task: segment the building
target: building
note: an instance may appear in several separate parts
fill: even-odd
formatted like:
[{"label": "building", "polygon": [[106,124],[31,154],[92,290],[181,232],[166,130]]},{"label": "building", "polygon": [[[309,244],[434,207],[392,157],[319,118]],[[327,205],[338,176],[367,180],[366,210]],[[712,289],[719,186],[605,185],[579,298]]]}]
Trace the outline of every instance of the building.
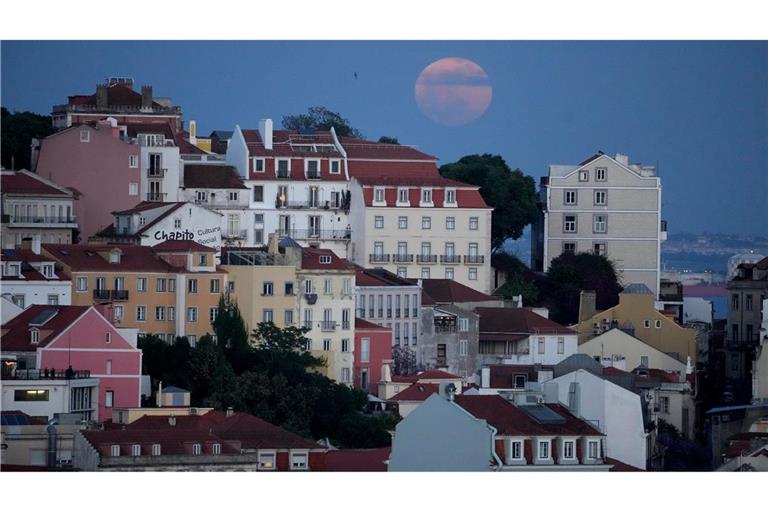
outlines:
[{"label": "building", "polygon": [[[740,455],[749,456],[750,443],[755,437],[764,438],[768,430],[768,400],[757,403],[746,405],[735,405],[712,408],[706,412],[707,418],[707,445],[711,450],[711,457],[712,469],[716,469]],[[739,440],[748,442],[746,447],[743,443],[733,443]]]},{"label": "building", "polygon": [[50,421],[27,414],[20,410],[6,409],[5,403],[0,417],[1,421],[0,432],[2,436],[2,459],[0,471],[37,470],[71,470],[74,436],[76,432],[86,427],[77,414],[58,414]]},{"label": "building", "polygon": [[4,294],[0,296],[0,307],[1,319],[0,324],[4,324],[13,318],[17,316],[22,312],[23,312],[23,308],[20,307],[13,302],[10,295]]},{"label": "building", "polygon": [[757,402],[768,401],[768,298],[762,300],[762,315],[763,319],[760,332],[760,341],[756,351],[752,369],[752,398],[753,402]]},{"label": "building", "polygon": [[727,265],[727,271],[725,279],[726,282],[735,278],[738,273],[738,268],[740,265],[745,263],[750,264],[754,264],[765,258],[766,256],[752,251],[745,253],[739,254],[729,257]]},{"label": "building", "polygon": [[[136,331],[116,328],[102,312],[110,315],[106,309],[89,306],[56,306],[34,305],[2,326],[2,352],[4,361],[14,361],[9,367],[10,374],[25,378],[18,379],[8,388],[19,392],[20,400],[16,399],[15,408],[19,408],[19,401],[37,401],[50,403],[49,415],[58,412],[79,413],[82,419],[103,421],[112,417],[112,407],[137,407],[141,402],[141,351],[137,348]],[[68,380],[82,375],[83,382],[65,382],[66,386],[51,381]],[[35,414],[46,409],[42,404],[35,404]],[[98,393],[93,393],[94,379],[98,379]],[[40,374],[44,377],[39,386],[34,381],[40,379]]]},{"label": "building", "polygon": [[124,244],[148,246],[154,246],[167,241],[192,241],[220,252],[223,238],[221,226],[223,215],[210,209],[192,202],[166,202],[144,201],[126,210],[112,212],[114,222],[90,238],[89,244]]},{"label": "building", "polygon": [[391,329],[356,317],[354,337],[355,341],[354,351],[355,355],[353,370],[353,386],[374,395],[378,395],[378,384],[382,378],[381,368],[383,364],[392,360],[392,333]]},{"label": "building", "polygon": [[659,292],[661,242],[666,239],[667,225],[661,218],[661,183],[655,167],[630,163],[627,155],[617,154],[614,158],[599,152],[577,165],[549,165],[548,175],[541,179],[540,201],[541,216],[532,229],[532,269],[547,272],[552,260],[564,252],[593,252],[607,256],[615,264],[622,284],[641,283],[647,286],[656,299]]},{"label": "building", "polygon": [[2,261],[0,265],[2,272],[0,279],[0,292],[17,306],[23,309],[32,304],[65,305],[71,305],[71,282],[68,276],[56,268],[56,262],[53,258],[42,255],[39,240],[31,241],[25,240],[19,249],[2,249]]},{"label": "building", "polygon": [[606,367],[614,367],[626,371],[640,367],[673,371],[685,374],[688,368],[685,361],[681,361],[654,347],[640,339],[618,328],[615,327],[585,342],[578,346],[578,352],[592,357]]},{"label": "building", "polygon": [[673,318],[679,324],[683,325],[685,322],[684,307],[683,286],[680,281],[673,281],[661,278],[659,285],[658,301],[656,301],[655,308],[664,314]]},{"label": "building", "polygon": [[458,375],[471,382],[479,368],[478,314],[473,310],[478,307],[503,307],[505,304],[502,298],[488,295],[456,281],[448,279],[420,279],[421,293],[421,335],[420,342],[416,349],[416,359],[418,364],[426,368],[438,368]]},{"label": "building", "polygon": [[97,84],[95,94],[87,95],[70,95],[66,104],[54,105],[52,109],[52,119],[54,128],[60,129],[91,121],[97,121],[110,116],[122,122],[141,122],[149,120],[166,121],[179,132],[182,126],[181,115],[181,107],[172,105],[171,99],[154,97],[152,85],[143,85],[140,93],[133,89],[134,82],[133,78],[125,77],[111,77],[106,79],[103,84]]},{"label": "building", "polygon": [[495,308],[479,307],[474,310],[479,316],[479,326],[478,330],[479,346],[478,366],[497,364],[526,365],[540,364],[545,365],[553,365],[562,361],[577,351],[577,333],[571,329],[561,325],[529,309],[523,308]]},{"label": "building", "polygon": [[219,298],[227,289],[228,279],[226,271],[216,266],[215,250],[190,240],[167,240],[153,247],[130,245],[43,245],[43,254],[56,260],[72,283],[72,303],[76,305],[104,304],[111,303],[116,325],[137,329],[140,335],[155,334],[171,342],[177,337],[186,336],[193,345],[202,336],[213,332],[211,324],[217,313]]},{"label": "building", "polygon": [[673,357],[682,363],[686,363],[689,357],[694,367],[697,360],[697,330],[681,326],[672,319],[655,308],[655,297],[645,285],[628,286],[619,296],[619,304],[604,311],[597,311],[595,307],[595,292],[582,291],[581,295],[579,313],[580,322],[575,326],[581,344],[613,328],[617,328],[641,340],[652,347]]},{"label": "building", "polygon": [[634,369],[632,373],[636,374],[635,385],[640,393],[645,393],[650,419],[657,427],[661,420],[676,428],[681,435],[690,440],[694,439],[694,430],[696,414],[696,406],[694,398],[694,391],[691,384],[692,378],[683,371],[672,371],[654,368],[639,367]]},{"label": "building", "polygon": [[465,388],[462,385],[462,380],[460,376],[454,375],[441,370],[428,370],[412,376],[388,379],[382,379],[379,385],[380,397],[386,399],[388,403],[396,405],[397,411],[401,417],[405,418],[433,394],[440,393],[440,389],[450,385],[456,394],[461,394]]},{"label": "building", "polygon": [[0,235],[3,249],[11,249],[22,244],[23,238],[33,238],[50,243],[72,243],[77,242],[76,236],[78,224],[74,214],[76,195],[73,191],[63,187],[46,178],[25,170],[15,171],[1,170],[0,181],[2,212],[2,221],[0,225]]},{"label": "building", "polygon": [[83,430],[76,435],[73,462],[75,468],[87,471],[321,471],[325,469],[326,448],[249,414],[229,411],[225,412],[217,411],[179,416],[144,416],[118,430]]}]

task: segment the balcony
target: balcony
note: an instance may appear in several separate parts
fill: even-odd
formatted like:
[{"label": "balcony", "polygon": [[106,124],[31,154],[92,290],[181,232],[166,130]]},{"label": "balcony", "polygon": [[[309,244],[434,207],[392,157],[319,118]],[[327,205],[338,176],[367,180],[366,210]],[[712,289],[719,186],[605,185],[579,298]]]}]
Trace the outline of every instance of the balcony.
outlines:
[{"label": "balcony", "polygon": [[375,253],[369,255],[369,262],[372,263],[386,263],[390,262],[390,255],[388,254],[375,254]]},{"label": "balcony", "polygon": [[45,216],[21,216],[3,215],[2,221],[3,223],[18,224],[75,224],[77,220],[73,217],[63,217],[53,216],[49,217]]},{"label": "balcony", "polygon": [[433,264],[437,262],[437,255],[430,255],[420,254],[416,256],[417,262],[417,263],[424,264]]},{"label": "balcony", "polygon": [[310,321],[304,321],[302,325],[303,328],[312,330],[312,322]]},{"label": "balcony", "polygon": [[167,194],[166,193],[156,192],[148,192],[145,197],[146,202],[147,201],[156,202],[165,202]]},{"label": "balcony", "polygon": [[112,290],[110,293],[111,299],[115,301],[128,301],[129,299],[129,294],[128,290]]},{"label": "balcony", "polygon": [[163,168],[149,168],[147,171],[147,176],[149,177],[158,178],[162,178],[166,175],[167,169]]},{"label": "balcony", "polygon": [[393,254],[392,257],[392,261],[395,263],[409,263],[413,262],[413,254]]},{"label": "balcony", "polygon": [[351,230],[338,230],[302,229],[292,229],[294,230],[289,230],[286,235],[298,240],[310,240],[314,239],[321,240],[349,240],[351,237]]},{"label": "balcony", "polygon": [[314,171],[308,171],[306,176],[308,180],[317,180],[321,179],[320,172],[316,170]]},{"label": "balcony", "polygon": [[435,333],[453,333],[457,332],[457,324],[455,318],[435,318],[433,324]]},{"label": "balcony", "polygon": [[111,300],[111,295],[109,290],[105,290],[95,289],[93,292],[93,300],[99,302],[107,302]]},{"label": "balcony", "polygon": [[2,380],[60,380],[81,379],[90,378],[91,374],[89,370],[74,370],[70,371],[57,369],[20,369],[13,367],[7,370],[4,365],[2,373]]},{"label": "balcony", "polygon": [[276,175],[278,179],[290,179],[290,174],[288,170],[277,170]]},{"label": "balcony", "polygon": [[461,257],[462,256],[450,254],[452,255],[441,255],[440,258],[440,263],[443,264],[456,264],[461,263]]},{"label": "balcony", "polygon": [[464,258],[464,264],[483,264],[484,262],[484,255],[465,255]]},{"label": "balcony", "polygon": [[324,321],[322,322],[321,323],[321,331],[328,332],[336,331],[337,323],[333,321]]},{"label": "balcony", "polygon": [[228,230],[223,234],[223,238],[231,240],[239,239],[243,240],[247,238],[247,230],[242,229],[240,230]]},{"label": "balcony", "polygon": [[351,326],[349,321],[343,321],[342,324],[341,329],[344,330],[349,330]]}]

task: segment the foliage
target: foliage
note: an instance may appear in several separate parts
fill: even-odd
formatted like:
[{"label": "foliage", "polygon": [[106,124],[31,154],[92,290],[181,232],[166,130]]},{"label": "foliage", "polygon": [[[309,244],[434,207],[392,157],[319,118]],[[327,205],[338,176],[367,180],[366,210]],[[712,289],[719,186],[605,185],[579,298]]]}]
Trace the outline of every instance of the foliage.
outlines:
[{"label": "foliage", "polygon": [[416,373],[419,369],[416,360],[416,355],[413,350],[406,346],[397,345],[393,347],[392,355],[393,353],[393,373],[397,375],[411,375]]},{"label": "foliage", "polygon": [[541,302],[550,309],[550,318],[559,323],[566,325],[578,323],[578,315],[580,295],[581,290],[594,290],[597,295],[597,309],[602,310],[615,306],[618,302],[618,295],[622,288],[619,283],[617,273],[614,264],[604,256],[591,253],[577,253],[566,252],[552,260],[541,289]]},{"label": "foliage", "polygon": [[525,175],[520,169],[511,170],[502,157],[498,155],[485,154],[481,155],[474,154],[462,157],[459,161],[441,166],[440,172],[444,177],[480,186],[479,191],[486,203],[494,209],[492,213],[491,242],[494,251],[498,250],[508,238],[518,239],[523,233],[524,228],[535,220],[538,214],[536,188],[534,178]]},{"label": "foliage", "polygon": [[391,144],[400,145],[399,141],[396,137],[392,137],[383,135],[379,138],[378,142],[381,143]]},{"label": "foliage", "polygon": [[306,130],[310,129],[319,130],[329,130],[332,126],[338,136],[346,136],[360,138],[364,137],[359,131],[351,126],[348,120],[342,117],[339,113],[331,111],[325,107],[321,106],[309,107],[305,114],[291,115],[283,116],[282,121],[282,125],[285,129],[296,130]]},{"label": "foliage", "polygon": [[237,367],[242,363],[244,358],[247,358],[250,349],[249,344],[249,337],[245,323],[241,315],[236,301],[227,294],[220,297],[218,305],[218,310],[216,318],[212,324],[216,338],[216,342],[220,348],[224,351],[230,361]]},{"label": "foliage", "polygon": [[528,306],[538,304],[540,294],[536,276],[524,263],[515,256],[504,252],[497,252],[492,255],[492,266],[496,269],[503,271],[506,275],[506,280],[505,284],[498,288],[495,293],[502,296],[505,299],[511,299],[515,296],[522,295],[523,305]]},{"label": "foliage", "polygon": [[29,111],[11,113],[7,108],[1,107],[1,115],[2,135],[0,144],[1,164],[8,169],[24,169],[31,170],[31,144],[32,138],[42,138],[54,133],[51,117],[37,114]]}]

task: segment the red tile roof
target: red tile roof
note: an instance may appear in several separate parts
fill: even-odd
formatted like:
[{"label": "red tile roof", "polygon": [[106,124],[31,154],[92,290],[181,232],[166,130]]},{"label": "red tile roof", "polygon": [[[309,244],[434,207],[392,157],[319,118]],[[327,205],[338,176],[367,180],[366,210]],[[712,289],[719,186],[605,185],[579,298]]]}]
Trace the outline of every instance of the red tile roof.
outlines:
[{"label": "red tile roof", "polygon": [[216,249],[203,245],[195,241],[189,240],[167,240],[151,248],[156,252],[206,252],[215,253]]},{"label": "red tile roof", "polygon": [[576,331],[541,316],[527,309],[521,308],[491,308],[481,307],[474,310],[480,317],[479,328],[480,334],[487,333],[520,334],[576,334]]},{"label": "red tile roof", "polygon": [[189,165],[184,165],[184,188],[191,188],[216,189],[247,189],[238,175],[235,167],[227,165],[201,164]]},{"label": "red tile roof", "polygon": [[[2,351],[35,352],[40,347],[45,347],[59,335],[69,327],[92,306],[66,306],[32,305],[2,326],[2,337],[0,344]],[[56,311],[55,315],[50,318],[42,325],[37,327],[39,331],[39,341],[36,345],[31,343],[30,328],[30,323],[38,315],[49,310]]]},{"label": "red tile roof", "polygon": [[537,369],[544,370],[553,370],[554,366],[544,365],[538,367],[531,365],[489,365],[490,381],[490,388],[506,389],[515,388],[515,375],[525,375],[528,382],[537,382],[538,376]]},{"label": "red tile roof", "polygon": [[126,130],[129,137],[135,138],[140,134],[162,134],[166,139],[175,140],[174,134],[169,121],[165,120],[154,122],[150,121],[146,122],[134,122],[120,123],[126,126]]},{"label": "red tile roof", "polygon": [[[56,244],[43,244],[43,251],[74,271],[112,271],[177,272],[180,268],[171,265],[162,259],[158,257],[153,247],[133,245],[78,245]],[[122,252],[120,263],[110,263],[108,259],[99,254],[99,252],[106,253],[118,247]]]},{"label": "red tile roof", "polygon": [[36,262],[53,262],[53,259],[41,254],[35,254],[31,249],[2,249],[1,252],[3,261]]},{"label": "red tile roof", "polygon": [[393,383],[412,383],[416,382],[418,376],[414,375],[392,375],[391,378]]},{"label": "red tile roof", "polygon": [[462,378],[460,376],[441,370],[435,369],[431,369],[422,372],[416,375],[418,383],[425,380],[459,380]]},{"label": "red tile roof", "polygon": [[680,373],[668,371],[660,369],[639,367],[633,370],[633,372],[636,376],[638,380],[642,381],[642,380],[663,382],[672,383],[682,383]]},{"label": "red tile roof", "polygon": [[383,472],[387,471],[387,464],[384,463],[389,459],[391,447],[384,447],[386,448],[364,449],[332,450],[327,452],[325,457],[326,467],[327,471],[364,472],[369,472],[378,471]]},{"label": "red tile roof", "polygon": [[543,435],[564,435],[579,436],[583,435],[602,436],[600,432],[588,423],[578,418],[569,412],[567,408],[559,404],[546,404],[546,407],[560,416],[564,419],[564,423],[553,424],[549,423],[540,423],[527,414],[523,408],[515,405],[498,395],[457,395],[454,399],[456,403],[477,418],[485,420],[498,430],[497,435],[518,436]]},{"label": "red tile roof", "polygon": [[577,165],[580,167],[586,165],[604,155],[604,152],[600,151],[597,152],[597,153],[591,156]]},{"label": "red tile roof", "polygon": [[[330,249],[326,249],[302,247],[302,260],[301,269],[320,270],[326,269],[333,270],[354,270],[354,265],[347,260],[339,257]],[[320,263],[320,256],[330,256],[330,263]]]},{"label": "red tile roof", "polygon": [[480,302],[500,300],[500,298],[487,295],[455,281],[451,279],[421,279],[422,293],[422,304],[452,304],[457,303]]},{"label": "red tile roof", "polygon": [[[108,107],[121,106],[133,106],[140,107],[142,104],[142,96],[140,92],[135,91],[129,86],[125,84],[115,84],[107,87],[107,99]],[[91,95],[72,95],[67,98],[70,105],[96,105],[96,94]],[[163,106],[153,100],[152,107],[161,107]]]},{"label": "red tile roof", "polygon": [[355,318],[355,330],[378,330],[391,331],[391,329],[368,321],[360,318]]},{"label": "red tile roof", "polygon": [[383,268],[379,268],[367,269],[356,265],[356,277],[355,282],[356,286],[396,286],[417,287],[416,283],[395,274]]},{"label": "red tile roof", "polygon": [[439,385],[437,384],[419,383],[417,382],[393,396],[388,400],[393,401],[416,401],[421,402],[425,400],[430,396],[439,392]]},{"label": "red tile roof", "polygon": [[634,466],[627,464],[616,459],[606,457],[605,460],[606,464],[613,465],[613,467],[608,471],[613,472],[628,472],[645,471],[644,469],[638,468]]},{"label": "red tile roof", "polygon": [[183,202],[175,202],[161,203],[153,201],[142,201],[132,208],[126,210],[116,211],[110,212],[114,215],[129,215],[143,212],[144,211],[160,208],[168,207],[169,205],[178,204],[186,204]]},{"label": "red tile roof", "polygon": [[0,190],[3,195],[8,194],[42,195],[47,196],[72,197],[72,194],[66,192],[54,186],[49,185],[40,177],[31,172],[22,170],[23,171],[3,171],[0,175]]}]

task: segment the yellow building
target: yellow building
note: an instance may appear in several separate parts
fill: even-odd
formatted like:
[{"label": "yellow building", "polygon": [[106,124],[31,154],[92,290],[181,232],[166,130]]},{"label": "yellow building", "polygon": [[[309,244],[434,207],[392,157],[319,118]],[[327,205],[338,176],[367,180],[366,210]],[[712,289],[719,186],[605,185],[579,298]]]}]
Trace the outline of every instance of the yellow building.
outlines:
[{"label": "yellow building", "polygon": [[619,304],[604,311],[595,311],[595,292],[582,291],[579,315],[580,321],[574,328],[579,334],[579,345],[613,328],[625,330],[652,347],[673,357],[684,364],[689,356],[694,365],[696,361],[697,349],[696,344],[697,330],[683,327],[667,316],[655,309],[655,298],[651,291],[643,285],[630,285],[619,296]]},{"label": "yellow building", "polygon": [[122,327],[139,329],[139,334],[156,334],[171,342],[178,336],[186,336],[193,345],[201,336],[214,332],[211,323],[216,315],[220,296],[227,288],[228,280],[226,271],[215,266],[215,250],[192,241],[167,241],[152,247],[141,246],[89,245],[43,245],[43,253],[56,260],[72,283],[72,305],[112,303],[116,323]]}]

